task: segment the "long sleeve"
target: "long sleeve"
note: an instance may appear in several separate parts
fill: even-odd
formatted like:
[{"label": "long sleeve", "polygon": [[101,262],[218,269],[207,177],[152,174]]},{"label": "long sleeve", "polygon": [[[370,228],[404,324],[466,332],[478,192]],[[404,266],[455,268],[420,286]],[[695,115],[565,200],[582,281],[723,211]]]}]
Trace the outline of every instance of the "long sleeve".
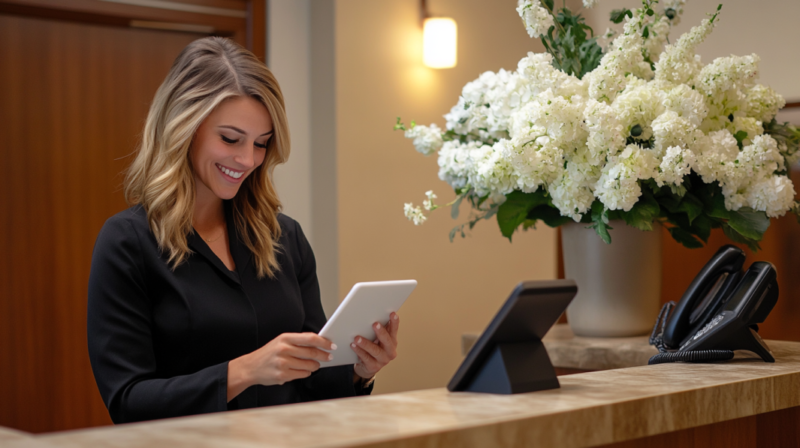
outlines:
[{"label": "long sleeve", "polygon": [[[298,248],[300,266],[298,270],[298,279],[305,312],[305,319],[303,331],[318,333],[326,323],[326,318],[321,304],[320,291],[316,269],[316,261],[311,247],[299,225],[295,222],[296,247]],[[365,389],[353,384],[353,365],[323,368],[315,372],[309,377],[301,381],[307,400],[318,400],[371,394],[372,384]]]},{"label": "long sleeve", "polygon": [[227,362],[210,366],[191,374],[160,379],[157,374],[157,358],[154,350],[152,305],[147,287],[155,287],[147,282],[141,237],[129,221],[120,217],[115,217],[106,222],[96,241],[92,261],[88,292],[88,341],[90,360],[98,387],[114,423],[121,423],[226,410],[227,376]]}]

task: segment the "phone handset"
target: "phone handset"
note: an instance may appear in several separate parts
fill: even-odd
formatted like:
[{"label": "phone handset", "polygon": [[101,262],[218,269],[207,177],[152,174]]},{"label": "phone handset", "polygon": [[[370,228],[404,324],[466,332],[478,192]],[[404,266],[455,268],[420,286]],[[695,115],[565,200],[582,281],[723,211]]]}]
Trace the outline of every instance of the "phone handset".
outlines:
[{"label": "phone handset", "polygon": [[731,359],[735,350],[748,350],[760,355],[767,363],[775,360],[765,342],[759,337],[757,324],[763,322],[776,303],[778,296],[777,274],[773,265],[766,262],[754,262],[744,275],[741,271],[745,257],[744,251],[729,245],[721,248],[699,273],[677,305],[671,302],[662,308],[649,342],[661,352],[650,359],[649,364],[680,361],[696,362]]}]

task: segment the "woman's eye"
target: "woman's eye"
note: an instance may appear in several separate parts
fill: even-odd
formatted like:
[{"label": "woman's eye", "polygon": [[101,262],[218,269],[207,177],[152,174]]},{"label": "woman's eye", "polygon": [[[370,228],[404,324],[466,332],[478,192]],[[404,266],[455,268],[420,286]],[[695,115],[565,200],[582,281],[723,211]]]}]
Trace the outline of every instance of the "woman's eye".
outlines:
[{"label": "woman's eye", "polygon": [[230,139],[223,135],[221,135],[221,140],[222,138],[223,142],[230,144],[237,143],[238,141],[238,139]]},{"label": "woman's eye", "polygon": [[268,143],[268,141],[262,144],[254,142],[254,146],[259,147],[257,148],[267,149]]}]

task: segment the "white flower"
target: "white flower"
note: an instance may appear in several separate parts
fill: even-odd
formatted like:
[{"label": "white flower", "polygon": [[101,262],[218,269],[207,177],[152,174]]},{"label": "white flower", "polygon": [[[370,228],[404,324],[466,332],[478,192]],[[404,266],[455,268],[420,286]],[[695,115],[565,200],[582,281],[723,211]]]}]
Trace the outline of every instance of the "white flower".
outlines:
[{"label": "white flower", "polygon": [[768,217],[772,218],[783,216],[794,204],[795,191],[792,182],[787,176],[773,175],[757,182],[747,189],[746,198],[748,205],[752,208],[759,211],[765,211]]},{"label": "white flower", "polygon": [[640,79],[631,80],[624,91],[613,101],[612,106],[627,136],[637,124],[641,129],[641,134],[636,137],[642,140],[648,140],[652,135],[652,129],[651,125],[654,119],[663,113],[664,109],[662,102],[664,92],[659,89],[655,88],[653,84]]},{"label": "white flower", "polygon": [[598,0],[583,0],[583,6],[588,9],[594,7],[598,2]]},{"label": "white flower", "polygon": [[406,138],[413,139],[413,143],[417,151],[426,156],[438,151],[442,146],[443,142],[441,130],[436,124],[431,124],[430,126],[416,125],[410,129],[406,130],[404,134]]},{"label": "white flower", "polygon": [[440,179],[446,182],[454,189],[460,189],[466,187],[469,181],[469,173],[474,167],[474,163],[473,152],[478,151],[483,144],[479,142],[471,142],[464,144],[454,140],[445,142],[439,152],[438,163],[440,168],[438,174]]},{"label": "white flower", "polygon": [[696,157],[692,169],[701,176],[704,183],[712,183],[716,181],[725,181],[733,176],[734,165],[733,163],[739,155],[738,143],[729,130],[720,130],[703,136],[694,143],[691,147]]},{"label": "white flower", "polygon": [[590,98],[608,103],[614,100],[618,92],[622,91],[630,80],[635,77],[650,79],[654,75],[649,65],[644,59],[643,52],[644,40],[642,36],[642,14],[637,13],[631,18],[627,18],[624,26],[623,33],[612,42],[609,49],[602,58],[598,67],[583,78],[589,82],[588,91]]},{"label": "white flower", "polygon": [[757,136],[763,134],[764,131],[761,122],[751,117],[735,116],[733,122],[727,126],[735,136],[738,132],[744,132],[748,135],[743,141],[743,145],[747,145],[751,143],[752,139]]},{"label": "white flower", "polygon": [[591,155],[587,147],[581,147],[567,155],[568,160],[567,169],[561,171],[560,175],[548,188],[553,203],[559,210],[562,216],[568,216],[577,222],[581,220],[583,214],[589,211],[595,198],[593,188],[600,176],[600,164],[593,163]]},{"label": "white flower", "polygon": [[665,44],[667,43],[672,24],[670,20],[665,16],[661,16],[649,25],[649,37],[645,40],[644,47],[646,54],[651,61],[656,61],[659,55],[663,52]]},{"label": "white flower", "polygon": [[584,111],[584,120],[588,133],[587,146],[591,154],[591,158],[590,163],[597,164],[602,163],[607,155],[613,156],[622,151],[625,145],[627,135],[613,108],[605,103],[591,99],[586,102],[587,106]]},{"label": "white flower", "polygon": [[778,111],[785,106],[785,99],[771,88],[760,84],[757,84],[749,89],[746,93],[745,104],[745,112],[748,117],[753,117],[765,123],[769,122],[774,118]]},{"label": "white flower", "polygon": [[682,184],[684,176],[689,174],[694,163],[695,159],[694,154],[689,150],[676,146],[668,147],[659,167],[659,172],[655,179],[659,187],[665,184],[673,186],[678,186]]},{"label": "white flower", "polygon": [[433,200],[437,198],[437,194],[436,196],[431,189],[425,193],[427,197],[427,199],[423,201],[423,207],[427,210],[431,211],[434,207]]},{"label": "white flower", "polygon": [[595,187],[595,195],[608,209],[629,211],[641,195],[641,188],[637,180],[652,178],[655,169],[658,165],[658,161],[649,151],[641,149],[638,145],[628,145],[620,155],[613,158],[603,167],[601,175]]},{"label": "white flower", "polygon": [[694,79],[702,67],[699,56],[695,54],[696,47],[710,34],[716,23],[706,18],[699,26],[695,26],[688,32],[682,35],[675,44],[667,46],[655,64],[655,76],[657,80],[662,80],[677,84],[694,85]]},{"label": "white flower", "polygon": [[652,122],[652,126],[654,138],[653,148],[656,156],[660,157],[664,155],[667,148],[675,146],[680,147],[690,147],[699,139],[703,137],[703,133],[698,130],[694,125],[687,120],[681,117],[675,111],[667,110]]},{"label": "white flower", "polygon": [[501,140],[493,146],[484,145],[472,153],[474,160],[474,169],[469,171],[469,185],[473,187],[478,196],[484,196],[489,195],[493,201],[498,202],[507,194],[515,189],[517,180],[510,162],[503,156],[508,140]]},{"label": "white flower", "polygon": [[703,94],[685,84],[681,84],[670,89],[664,97],[663,102],[665,108],[676,113],[694,126],[699,127],[708,113],[708,108]]},{"label": "white flower", "polygon": [[516,9],[521,18],[530,37],[535,38],[547,33],[550,27],[554,26],[553,16],[542,6],[539,0],[519,0],[517,9]]},{"label": "white flower", "polygon": [[425,222],[427,218],[424,214],[419,206],[414,207],[412,203],[404,203],[404,214],[409,220],[413,221],[415,225],[420,225]]}]

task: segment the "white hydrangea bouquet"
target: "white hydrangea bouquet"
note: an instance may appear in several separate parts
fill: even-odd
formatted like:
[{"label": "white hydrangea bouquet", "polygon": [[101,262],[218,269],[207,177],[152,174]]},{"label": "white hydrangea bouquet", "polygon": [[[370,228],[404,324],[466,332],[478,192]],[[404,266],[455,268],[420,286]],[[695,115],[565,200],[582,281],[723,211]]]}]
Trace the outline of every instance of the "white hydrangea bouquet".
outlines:
[{"label": "white hydrangea bouquet", "polygon": [[[772,218],[799,211],[788,169],[800,156],[800,130],[787,123],[780,124],[773,118],[786,101],[769,87],[756,83],[759,59],[757,55],[722,57],[705,66],[694,50],[716,26],[721,8],[670,45],[669,30],[679,20],[686,0],[666,0],[660,9],[656,0],[643,0],[641,9],[613,11],[610,20],[623,26],[617,37],[610,28],[603,38],[612,39],[604,51],[583,18],[565,7],[556,11],[553,0],[521,0],[517,9],[531,37],[539,37],[548,52],[524,56],[515,71],[487,72],[465,86],[458,102],[446,116],[446,131],[434,124],[405,126],[399,117],[394,128],[402,130],[424,156],[438,152],[439,177],[455,189],[456,199],[447,205],[435,205],[436,195],[429,191],[422,207],[428,211],[450,205],[454,219],[464,198],[471,203],[473,211],[469,221],[452,229],[450,240],[481,220],[496,216],[502,234],[510,239],[517,228],[529,229],[541,220],[552,228],[574,220],[591,226],[606,243],[611,242],[609,221],[620,220],[638,229],[652,230],[654,221],[666,226],[675,240],[690,248],[701,247],[713,228],[722,228],[728,237],[756,249]],[[421,207],[405,203],[405,215],[419,225],[428,217]],[[596,0],[583,0],[584,7],[592,7]]]}]

